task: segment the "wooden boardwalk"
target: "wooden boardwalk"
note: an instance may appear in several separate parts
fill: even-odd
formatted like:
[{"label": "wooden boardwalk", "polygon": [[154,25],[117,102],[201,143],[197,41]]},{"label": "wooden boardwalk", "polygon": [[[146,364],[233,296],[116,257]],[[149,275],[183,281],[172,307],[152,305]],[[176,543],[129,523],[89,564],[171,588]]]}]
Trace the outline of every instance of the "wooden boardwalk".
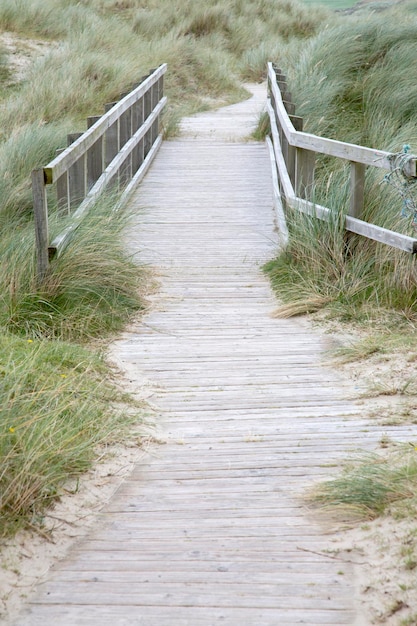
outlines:
[{"label": "wooden boardwalk", "polygon": [[355,609],[352,565],[325,556],[332,543],[310,515],[300,496],[307,485],[329,473],[341,457],[380,436],[378,429],[363,425],[336,374],[319,367],[323,341],[298,321],[273,319],[270,314],[277,305],[259,266],[274,254],[276,247],[268,151],[263,144],[242,141],[252,119],[257,100],[185,121],[182,138],[164,143],[155,163],[132,201],[137,208],[137,220],[128,237],[132,253],[157,269],[161,285],[151,312],[112,346],[112,356],[125,370],[133,391],[145,383],[153,393],[151,400],[158,408],[164,445],[154,447],[149,456],[140,464],[102,513],[94,530],[55,569],[17,622],[18,626],[215,626],[270,626],[363,624]]}]

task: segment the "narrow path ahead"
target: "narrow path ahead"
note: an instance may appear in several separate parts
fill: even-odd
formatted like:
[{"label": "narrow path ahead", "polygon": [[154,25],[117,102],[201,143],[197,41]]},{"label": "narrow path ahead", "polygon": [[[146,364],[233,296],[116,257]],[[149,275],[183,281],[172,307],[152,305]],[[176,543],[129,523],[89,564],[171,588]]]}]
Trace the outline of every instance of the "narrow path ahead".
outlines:
[{"label": "narrow path ahead", "polygon": [[[18,625],[183,626],[251,626],[336,625],[361,623],[355,612],[353,578],[349,564],[327,557],[332,541],[311,518],[300,496],[305,487],[332,470],[328,469],[349,451],[379,437],[377,430],[363,426],[336,375],[319,367],[322,341],[297,321],[272,319],[275,300],[259,266],[274,254],[276,243],[273,216],[269,158],[264,144],[243,142],[257,99],[183,122],[183,137],[164,144],[154,164],[133,200],[137,210],[136,223],[129,234],[129,245],[140,261],[154,266],[162,283],[152,311],[112,346],[112,356],[125,369],[133,390],[146,382],[154,392],[152,402],[159,408],[164,445],[154,447],[152,454],[135,470],[103,512],[94,531],[53,572]],[[232,129],[239,140],[230,142]]]}]

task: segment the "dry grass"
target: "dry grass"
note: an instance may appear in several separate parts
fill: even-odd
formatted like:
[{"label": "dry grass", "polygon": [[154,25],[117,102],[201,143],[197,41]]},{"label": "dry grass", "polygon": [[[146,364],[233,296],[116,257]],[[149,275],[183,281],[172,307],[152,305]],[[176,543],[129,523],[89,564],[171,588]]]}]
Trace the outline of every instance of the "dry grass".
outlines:
[{"label": "dry grass", "polygon": [[366,454],[348,463],[342,475],[318,485],[311,497],[313,501],[322,506],[336,508],[349,518],[352,514],[356,519],[373,519],[387,511],[391,506],[391,512],[404,510],[404,506],[415,513],[417,505],[417,445],[413,442],[408,445],[397,445],[390,449],[387,454]]}]

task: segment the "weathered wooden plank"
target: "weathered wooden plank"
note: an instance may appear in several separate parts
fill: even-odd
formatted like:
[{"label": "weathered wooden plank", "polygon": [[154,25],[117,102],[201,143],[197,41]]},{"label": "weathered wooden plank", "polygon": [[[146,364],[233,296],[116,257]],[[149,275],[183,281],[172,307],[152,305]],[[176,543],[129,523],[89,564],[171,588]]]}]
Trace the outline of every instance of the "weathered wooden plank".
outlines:
[{"label": "weathered wooden plank", "polygon": [[[271,572],[266,572],[262,570],[261,561],[247,570],[245,564],[241,564],[242,569],[230,569],[226,566],[217,566],[215,569],[195,572],[195,564],[191,564],[192,569],[182,568],[180,564],[176,563],[176,569],[160,572],[149,570],[143,571],[143,564],[132,561],[131,570],[113,571],[105,569],[92,569],[84,574],[80,571],[67,570],[61,574],[61,582],[66,583],[98,582],[116,584],[160,584],[165,582],[170,584],[187,583],[195,583],[203,585],[213,582],[225,584],[236,583],[236,573],[242,583],[253,584],[272,584],[279,586],[281,594],[290,585],[299,586],[300,592],[303,588],[307,594],[319,582],[326,585],[332,595],[340,590],[340,576],[331,576],[326,571],[310,572],[311,578],[306,580],[306,572],[291,573],[291,583],[288,582],[288,572],[276,577],[271,580]],[[136,565],[142,566],[137,568]]]},{"label": "weathered wooden plank", "polygon": [[[123,561],[127,564],[134,563],[143,563],[148,567],[152,567],[151,563],[158,564],[164,570],[165,565],[174,564],[177,569],[180,564],[199,564],[194,571],[200,571],[200,566],[204,568],[209,564],[217,568],[234,564],[237,572],[241,568],[257,566],[264,561],[269,568],[275,565],[275,572],[299,571],[312,574],[316,571],[322,571],[325,567],[328,574],[335,572],[329,565],[329,560],[323,559],[323,555],[304,549],[304,544],[299,544],[298,549],[296,543],[276,545],[273,550],[264,542],[262,546],[249,545],[243,540],[231,539],[230,544],[225,540],[218,540],[211,542],[207,537],[205,542],[185,539],[181,542],[172,542],[162,537],[160,542],[154,540],[135,546],[126,551],[123,546],[113,542],[106,544],[100,541],[100,549],[96,549],[96,542],[88,542],[83,547],[74,549],[74,559],[66,560],[60,566],[60,571],[66,571],[71,564],[75,566],[88,561],[113,563]],[[349,563],[342,564],[349,570]]]},{"label": "weathered wooden plank", "polygon": [[170,553],[169,558],[163,558],[168,555],[156,550],[154,559],[149,551],[141,555],[136,550],[128,554],[121,550],[110,552],[103,551],[95,553],[88,551],[77,552],[77,560],[65,561],[60,570],[63,581],[70,572],[83,572],[83,576],[90,572],[113,572],[117,575],[125,572],[157,574],[178,574],[198,577],[207,575],[206,581],[210,580],[210,574],[219,572],[223,573],[228,572],[240,574],[245,577],[246,573],[253,575],[261,573],[270,579],[272,573],[279,579],[283,577],[288,581],[289,575],[294,582],[310,582],[311,577],[321,579],[327,584],[327,580],[340,580],[339,575],[334,576],[319,555],[311,554],[312,558],[302,556],[310,554],[301,550],[286,550],[282,552],[274,552],[274,560],[266,558],[268,554],[263,551],[257,556],[250,552],[247,557],[243,551],[234,555],[225,554],[223,559],[221,553],[187,550]]},{"label": "weathered wooden plank", "polygon": [[273,146],[273,145],[269,137],[266,138],[271,161],[271,166],[273,190],[274,204],[279,232],[283,246],[287,245],[289,238],[289,234],[279,188],[279,183],[277,173],[277,168]]},{"label": "weathered wooden plank", "polygon": [[308,198],[312,197],[314,186],[315,165],[316,157],[316,153],[309,150],[304,150],[296,147],[295,180],[295,194],[301,198]]},{"label": "weathered wooden plank", "polygon": [[[68,170],[68,190],[69,212],[71,212],[81,204],[85,197],[87,190],[87,153],[82,153]],[[68,144],[70,147],[83,133],[78,132],[78,133],[69,134],[67,138]]]},{"label": "weathered wooden plank", "polygon": [[361,218],[363,213],[364,201],[365,171],[366,169],[364,164],[351,162],[350,187],[351,187],[350,194],[350,202],[349,215],[355,218]]},{"label": "weathered wooden plank", "polygon": [[267,111],[269,115],[271,124],[271,129],[275,159],[279,175],[279,179],[281,190],[286,200],[296,197],[295,195],[293,187],[287,171],[285,160],[281,148],[279,135],[273,110],[269,102],[267,104]]},{"label": "weathered wooden plank", "polygon": [[[304,609],[293,609],[275,608],[271,609],[249,608],[242,609],[232,608],[211,609],[209,615],[206,607],[163,607],[141,606],[139,611],[138,604],[124,605],[122,618],[120,606],[73,605],[64,607],[51,605],[42,607],[35,613],[29,613],[27,621],[22,622],[22,626],[45,626],[45,624],[58,624],[62,626],[66,626],[99,624],[103,626],[113,626],[118,623],[122,626],[171,626],[195,626],[219,623],[229,626],[254,626],[293,626],[298,623],[303,623],[306,614]],[[339,613],[320,610],[310,610],[308,626],[342,626],[353,623],[354,613],[343,615]],[[211,622],[207,620],[208,616]]]},{"label": "weathered wooden plank", "polygon": [[55,583],[47,593],[32,603],[35,604],[52,604],[65,603],[68,599],[68,594],[71,594],[71,604],[118,606],[135,605],[139,607],[144,605],[159,606],[199,606],[207,608],[275,608],[291,610],[293,606],[291,598],[297,595],[297,610],[312,610],[342,611],[349,608],[350,599],[345,601],[339,597],[334,599],[324,593],[322,597],[318,596],[315,588],[308,598],[296,593],[297,589],[293,589],[290,596],[278,597],[278,587],[272,584],[266,594],[261,585],[257,585],[258,591],[251,585],[242,593],[231,584],[229,589],[222,585],[214,589],[212,593],[205,587],[189,586],[185,589],[181,586],[165,586],[166,591],[152,588],[146,591],[146,603],[142,598],[143,589],[129,590],[135,585],[130,585],[127,589],[123,587],[121,591],[115,592],[113,586],[94,584],[94,590],[88,591],[74,583],[70,587],[63,582],[61,590],[59,583]]},{"label": "weathered wooden plank", "polygon": [[[103,137],[99,137],[93,145],[87,151],[87,191],[90,190],[102,174],[104,167],[104,159],[103,148],[104,146]],[[87,120],[87,128],[91,128],[100,118],[100,116],[90,116]]]}]

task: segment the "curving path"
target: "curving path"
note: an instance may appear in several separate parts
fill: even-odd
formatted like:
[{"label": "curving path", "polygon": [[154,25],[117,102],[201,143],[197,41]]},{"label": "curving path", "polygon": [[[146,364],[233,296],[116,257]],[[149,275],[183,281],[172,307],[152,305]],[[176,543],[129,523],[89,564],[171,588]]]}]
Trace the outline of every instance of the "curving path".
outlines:
[{"label": "curving path", "polygon": [[152,402],[157,406],[165,445],[157,446],[126,480],[100,517],[94,530],[55,568],[17,624],[21,626],[140,626],[270,626],[363,624],[355,609],[352,565],[330,558],[333,537],[323,533],[299,496],[308,485],[328,474],[348,451],[378,439],[378,429],[363,425],[338,375],[321,367],[322,339],[298,321],[273,319],[274,298],[260,267],[276,251],[269,157],[265,145],[244,140],[266,95],[261,85],[252,100],[183,121],[181,138],[164,143],[148,175],[132,200],[138,214],[128,236],[129,247],[139,260],[155,267],[161,284],[152,309],[142,322],[129,329],[111,348],[111,356],[123,368],[133,391],[145,384],[153,391]]}]

